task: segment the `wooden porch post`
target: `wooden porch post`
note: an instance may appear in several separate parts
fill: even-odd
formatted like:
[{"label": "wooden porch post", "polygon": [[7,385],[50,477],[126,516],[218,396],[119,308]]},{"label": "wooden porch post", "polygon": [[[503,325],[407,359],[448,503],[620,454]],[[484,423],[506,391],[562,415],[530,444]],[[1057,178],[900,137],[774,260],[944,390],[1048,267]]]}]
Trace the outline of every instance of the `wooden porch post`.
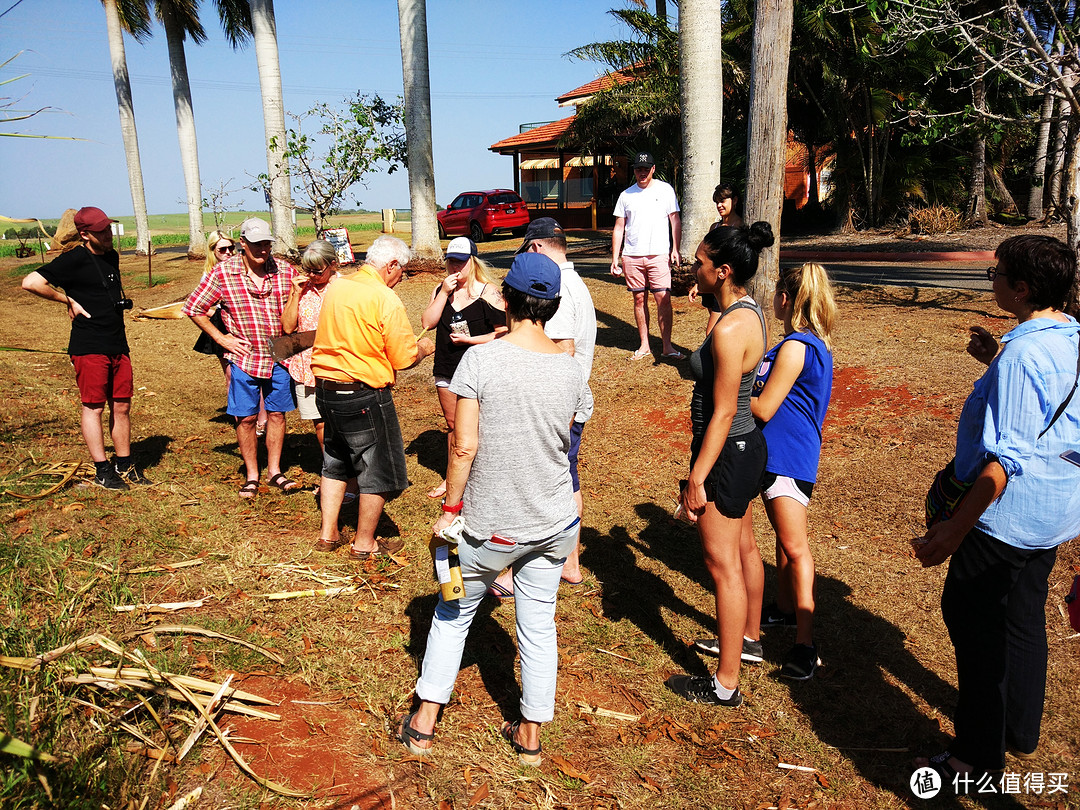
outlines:
[{"label": "wooden porch post", "polygon": [[516,151],[512,153],[513,167],[513,177],[514,191],[521,197],[520,188],[519,156],[520,154]]}]

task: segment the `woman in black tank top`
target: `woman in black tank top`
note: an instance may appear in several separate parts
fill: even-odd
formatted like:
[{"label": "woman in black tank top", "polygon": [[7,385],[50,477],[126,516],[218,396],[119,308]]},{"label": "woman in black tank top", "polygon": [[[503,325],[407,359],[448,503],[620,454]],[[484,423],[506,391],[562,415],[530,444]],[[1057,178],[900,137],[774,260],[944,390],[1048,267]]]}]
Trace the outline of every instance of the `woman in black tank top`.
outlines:
[{"label": "woman in black tank top", "polygon": [[[468,237],[457,237],[447,246],[446,265],[448,275],[440,285],[433,290],[431,300],[420,318],[424,329],[436,328],[433,372],[440,403],[448,428],[448,454],[455,423],[456,396],[447,387],[465,351],[472,346],[490,341],[507,332],[504,302],[491,277],[488,265],[478,258],[476,245]],[[428,497],[439,498],[445,496],[445,480],[428,492]]]},{"label": "woman in black tank top", "polygon": [[764,570],[753,536],[749,505],[760,489],[767,455],[765,442],[750,413],[750,396],[756,371],[767,345],[763,314],[754,299],[747,295],[747,282],[755,275],[760,251],[774,242],[770,224],[760,221],[749,227],[720,227],[710,231],[696,250],[694,267],[700,292],[715,294],[722,311],[721,318],[690,361],[695,383],[691,410],[693,434],[689,480],[681,495],[681,509],[697,526],[707,569],[713,581],[717,608],[718,643],[702,647],[720,655],[715,678],[674,675],[667,682],[668,687],[688,701],[735,707],[743,702],[738,688],[740,660],[761,661],[759,629]]}]

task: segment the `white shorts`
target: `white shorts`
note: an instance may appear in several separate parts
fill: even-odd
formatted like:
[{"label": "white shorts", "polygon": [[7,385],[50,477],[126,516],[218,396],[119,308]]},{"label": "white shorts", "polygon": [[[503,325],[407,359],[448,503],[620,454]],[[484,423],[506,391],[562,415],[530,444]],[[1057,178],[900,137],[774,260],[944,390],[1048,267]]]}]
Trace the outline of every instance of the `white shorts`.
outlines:
[{"label": "white shorts", "polygon": [[298,411],[301,418],[314,421],[322,420],[322,417],[316,405],[315,396],[315,387],[309,387],[294,381],[294,392]]},{"label": "white shorts", "polygon": [[805,507],[809,505],[810,497],[794,478],[786,476],[775,476],[775,480],[771,484],[766,480],[767,487],[762,490],[762,497],[766,500],[771,500],[781,497],[790,497]]}]

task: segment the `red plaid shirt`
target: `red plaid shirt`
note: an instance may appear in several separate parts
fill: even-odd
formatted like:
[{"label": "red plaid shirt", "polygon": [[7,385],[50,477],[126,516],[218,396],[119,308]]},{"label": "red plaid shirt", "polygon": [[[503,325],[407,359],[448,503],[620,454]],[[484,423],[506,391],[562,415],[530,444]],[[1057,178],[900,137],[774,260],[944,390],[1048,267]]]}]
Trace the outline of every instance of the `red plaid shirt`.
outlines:
[{"label": "red plaid shirt", "polygon": [[296,269],[281,259],[268,259],[267,271],[261,289],[253,284],[248,276],[241,253],[218,264],[204,276],[197,288],[190,294],[183,308],[184,315],[206,315],[213,306],[221,304],[225,326],[229,333],[245,339],[251,344],[251,353],[242,355],[226,352],[225,357],[249,375],[261,378],[271,378],[274,362],[269,350],[268,339],[282,334],[281,318]]}]

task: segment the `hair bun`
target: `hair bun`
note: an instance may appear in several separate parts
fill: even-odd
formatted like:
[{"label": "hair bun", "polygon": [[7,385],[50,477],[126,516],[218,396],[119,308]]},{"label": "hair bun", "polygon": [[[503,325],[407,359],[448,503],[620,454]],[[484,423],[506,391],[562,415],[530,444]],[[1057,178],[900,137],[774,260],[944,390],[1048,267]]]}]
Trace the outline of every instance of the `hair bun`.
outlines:
[{"label": "hair bun", "polygon": [[749,227],[748,242],[755,252],[759,252],[763,249],[772,246],[775,241],[774,235],[770,224],[765,221],[759,221],[754,223]]}]

